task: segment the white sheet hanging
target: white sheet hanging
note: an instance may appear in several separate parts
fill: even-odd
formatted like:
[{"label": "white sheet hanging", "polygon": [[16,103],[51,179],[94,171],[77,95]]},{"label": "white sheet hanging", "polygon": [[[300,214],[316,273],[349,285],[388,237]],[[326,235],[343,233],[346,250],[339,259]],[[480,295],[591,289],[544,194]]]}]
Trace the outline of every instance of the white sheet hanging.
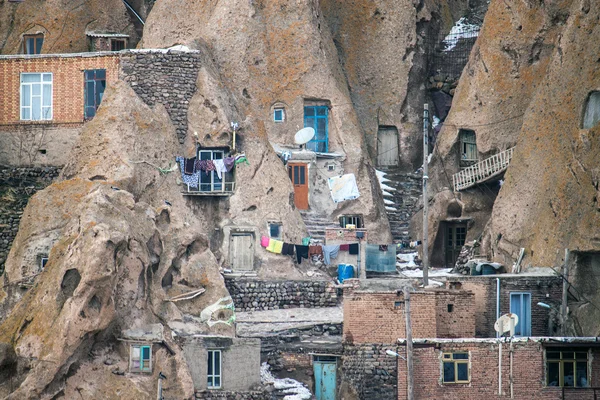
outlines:
[{"label": "white sheet hanging", "polygon": [[353,174],[345,174],[345,175],[334,177],[328,179],[328,183],[333,201],[337,203],[348,200],[352,200],[358,198],[360,195],[357,185],[355,175]]}]

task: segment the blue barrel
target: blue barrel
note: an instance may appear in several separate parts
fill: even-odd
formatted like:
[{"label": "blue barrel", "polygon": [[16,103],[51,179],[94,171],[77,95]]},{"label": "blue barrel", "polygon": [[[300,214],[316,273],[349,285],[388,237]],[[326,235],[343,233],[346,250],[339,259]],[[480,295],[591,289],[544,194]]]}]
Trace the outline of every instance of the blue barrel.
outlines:
[{"label": "blue barrel", "polygon": [[338,264],[338,279],[340,283],[343,283],[343,281],[350,278],[354,278],[354,268],[352,265],[348,264]]}]

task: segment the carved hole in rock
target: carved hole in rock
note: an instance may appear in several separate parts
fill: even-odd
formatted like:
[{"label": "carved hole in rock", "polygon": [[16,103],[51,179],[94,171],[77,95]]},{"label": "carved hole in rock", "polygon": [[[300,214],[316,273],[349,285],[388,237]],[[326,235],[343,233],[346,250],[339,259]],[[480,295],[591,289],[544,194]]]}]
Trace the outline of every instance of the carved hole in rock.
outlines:
[{"label": "carved hole in rock", "polygon": [[47,150],[45,149],[40,149],[38,150],[40,154],[44,155],[47,154]]},{"label": "carved hole in rock", "polygon": [[88,304],[89,308],[98,312],[100,312],[102,305],[100,298],[98,298],[95,294],[90,300]]},{"label": "carved hole in rock", "polygon": [[251,96],[249,94],[247,89],[245,87],[242,92],[243,96],[246,98],[251,99]]},{"label": "carved hole in rock", "polygon": [[101,180],[101,181],[105,181],[108,179],[103,175],[95,175],[88,180],[92,181],[96,181]]},{"label": "carved hole in rock", "polygon": [[270,187],[267,191],[266,193],[267,195],[273,192],[274,188],[272,187]]},{"label": "carved hole in rock", "polygon": [[170,215],[168,210],[167,209],[163,209],[157,218],[156,223],[158,227],[162,229],[166,228],[166,226],[170,224]]},{"label": "carved hole in rock", "polygon": [[244,211],[254,211],[258,208],[254,205],[248,207],[244,209],[242,210]]},{"label": "carved hole in rock", "polygon": [[81,279],[81,276],[77,269],[68,269],[63,277],[61,284],[61,290],[63,295],[67,298],[71,297],[79,284]]},{"label": "carved hole in rock", "polygon": [[447,213],[448,217],[454,218],[458,218],[461,217],[462,213],[462,206],[459,202],[453,201],[448,205],[447,209]]},{"label": "carved hole in rock", "polygon": [[225,318],[225,314],[222,310],[220,313],[219,311],[217,318],[220,320],[224,320]]},{"label": "carved hole in rock", "polygon": [[161,283],[162,287],[165,288],[172,286],[173,280],[173,267],[170,267],[166,274],[163,277]]},{"label": "carved hole in rock", "polygon": [[19,329],[18,333],[19,335],[23,333],[31,322],[31,319],[26,319],[23,323]]}]

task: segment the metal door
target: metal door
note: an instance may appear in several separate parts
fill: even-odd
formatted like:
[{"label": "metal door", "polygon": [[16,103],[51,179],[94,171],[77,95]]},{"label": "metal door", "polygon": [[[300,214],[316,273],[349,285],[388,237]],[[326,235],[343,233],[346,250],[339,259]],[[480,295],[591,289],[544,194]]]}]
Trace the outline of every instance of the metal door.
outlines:
[{"label": "metal door", "polygon": [[293,184],[294,188],[294,202],[296,207],[300,210],[306,210],[309,208],[308,201],[308,185],[307,168],[307,164],[297,163],[288,163],[288,170],[289,176]]},{"label": "metal door", "polygon": [[378,130],[378,145],[377,147],[378,151],[377,162],[378,166],[397,166],[399,161],[398,150],[399,141],[398,140],[398,131],[396,127],[390,126],[380,126]]},{"label": "metal door", "polygon": [[314,361],[313,364],[315,380],[315,394],[317,400],[335,400],[336,388],[336,374],[337,366],[336,362],[330,362]]},{"label": "metal door", "polygon": [[446,247],[446,267],[454,267],[463,245],[465,244],[465,241],[467,232],[467,228],[465,224],[446,223],[446,233],[445,238],[446,244],[445,249]]},{"label": "metal door", "polygon": [[237,233],[230,236],[230,260],[233,271],[249,271],[253,270],[254,248],[254,236],[250,233]]}]

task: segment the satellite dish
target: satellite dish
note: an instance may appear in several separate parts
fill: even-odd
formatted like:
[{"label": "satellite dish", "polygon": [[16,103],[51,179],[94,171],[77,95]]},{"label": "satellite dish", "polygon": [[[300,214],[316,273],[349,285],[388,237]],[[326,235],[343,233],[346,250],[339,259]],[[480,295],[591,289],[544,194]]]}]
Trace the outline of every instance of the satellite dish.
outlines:
[{"label": "satellite dish", "polygon": [[512,337],[514,335],[514,327],[518,325],[519,319],[517,315],[513,313],[503,314],[495,323],[494,326],[495,331],[499,333],[502,337],[503,333],[510,332]]},{"label": "satellite dish", "polygon": [[300,145],[305,144],[312,140],[315,135],[315,131],[314,128],[309,127],[299,130],[295,135],[295,143]]}]

